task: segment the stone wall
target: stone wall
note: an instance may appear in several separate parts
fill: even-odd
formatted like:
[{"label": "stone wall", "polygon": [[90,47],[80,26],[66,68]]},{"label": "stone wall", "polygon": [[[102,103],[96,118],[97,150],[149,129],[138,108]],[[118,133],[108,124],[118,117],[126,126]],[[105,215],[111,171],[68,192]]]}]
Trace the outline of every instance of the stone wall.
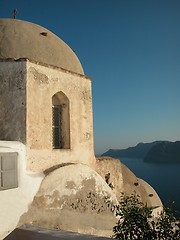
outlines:
[{"label": "stone wall", "polygon": [[[41,172],[60,164],[69,163],[83,163],[92,167],[95,165],[93,134],[92,105],[91,79],[83,75],[78,74],[56,67],[31,61],[26,59],[20,59],[17,61],[11,60],[2,60],[0,63],[0,101],[1,105],[0,110],[0,139],[3,140],[19,141],[26,145],[27,169],[34,172]],[[57,149],[53,149],[52,142],[52,99],[55,94],[61,92],[67,97],[69,104],[68,109],[69,113],[64,120],[68,117],[69,124],[68,143],[65,148]],[[64,134],[67,133],[65,129]]]},{"label": "stone wall", "polygon": [[25,82],[26,74],[26,63],[17,61],[0,61],[0,140],[15,141],[19,141],[25,144],[25,131],[26,117],[25,113],[26,107],[26,80]]},{"label": "stone wall", "polygon": [[[53,166],[70,162],[75,163],[83,163],[92,166],[95,162],[94,154],[93,135],[92,106],[91,79],[84,76],[66,71],[62,69],[50,66],[46,66],[28,61],[27,66],[27,104],[26,137],[28,168],[33,171],[43,171]],[[52,98],[57,92],[62,92],[68,98],[69,102],[70,139],[70,149],[52,149]]]}]

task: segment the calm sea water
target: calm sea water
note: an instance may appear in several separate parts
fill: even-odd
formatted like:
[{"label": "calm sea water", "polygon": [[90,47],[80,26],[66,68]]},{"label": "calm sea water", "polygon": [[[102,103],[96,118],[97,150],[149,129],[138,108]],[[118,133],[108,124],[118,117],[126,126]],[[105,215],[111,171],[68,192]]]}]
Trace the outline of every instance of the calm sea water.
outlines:
[{"label": "calm sea water", "polygon": [[175,201],[175,207],[177,212],[176,216],[180,219],[180,163],[172,163],[174,164],[166,163],[161,164],[153,163],[146,163],[142,160],[144,159],[121,158],[121,162],[125,164],[138,178],[141,178],[146,181],[155,189],[162,201],[165,206],[167,206],[168,201]]}]

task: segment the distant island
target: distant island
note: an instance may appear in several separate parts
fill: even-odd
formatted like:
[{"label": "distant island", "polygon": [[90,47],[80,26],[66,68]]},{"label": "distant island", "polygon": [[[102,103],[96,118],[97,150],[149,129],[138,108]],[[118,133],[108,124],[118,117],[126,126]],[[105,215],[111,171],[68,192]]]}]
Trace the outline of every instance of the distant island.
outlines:
[{"label": "distant island", "polygon": [[168,162],[179,162],[180,164],[180,141],[175,141],[177,142],[162,142],[152,147],[147,154],[144,159],[145,162],[163,162],[161,163]]},{"label": "distant island", "polygon": [[103,156],[108,156],[116,158],[143,158],[145,162],[179,162],[180,164],[180,141],[173,142],[167,141],[153,141],[155,142],[147,143],[138,143],[136,146],[127,148],[128,149],[110,149],[106,152],[101,155]]},{"label": "distant island", "polygon": [[159,143],[163,142],[161,141],[154,141],[156,142],[148,143],[138,143],[136,146],[127,148],[128,149],[110,149],[106,152],[101,155],[103,156],[108,156],[116,158],[145,158],[147,154],[151,148]]}]

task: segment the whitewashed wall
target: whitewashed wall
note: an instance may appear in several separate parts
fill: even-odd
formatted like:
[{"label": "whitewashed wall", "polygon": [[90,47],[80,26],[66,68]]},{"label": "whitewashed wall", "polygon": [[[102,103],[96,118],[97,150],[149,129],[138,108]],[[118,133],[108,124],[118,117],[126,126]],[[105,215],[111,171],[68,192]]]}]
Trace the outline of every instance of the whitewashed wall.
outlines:
[{"label": "whitewashed wall", "polygon": [[45,174],[33,174],[26,171],[26,158],[25,145],[19,142],[9,141],[0,141],[0,153],[11,152],[18,152],[18,162],[17,160],[18,168],[18,188],[9,189],[0,191],[0,239],[2,239],[11,231],[15,228],[18,222],[21,215],[28,210],[28,206],[32,201],[34,196],[38,190],[42,180]]}]

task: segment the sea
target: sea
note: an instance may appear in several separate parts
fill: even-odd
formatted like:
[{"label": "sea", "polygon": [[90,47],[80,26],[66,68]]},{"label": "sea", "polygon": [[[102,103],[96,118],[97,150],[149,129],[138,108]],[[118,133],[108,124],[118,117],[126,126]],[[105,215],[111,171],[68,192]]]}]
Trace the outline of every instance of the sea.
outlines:
[{"label": "sea", "polygon": [[142,179],[149,183],[156,191],[158,194],[164,206],[167,207],[169,202],[175,201],[175,215],[179,220],[180,218],[180,163],[148,163],[143,161],[143,159],[131,158],[120,158],[121,162],[125,164],[137,177]]}]

